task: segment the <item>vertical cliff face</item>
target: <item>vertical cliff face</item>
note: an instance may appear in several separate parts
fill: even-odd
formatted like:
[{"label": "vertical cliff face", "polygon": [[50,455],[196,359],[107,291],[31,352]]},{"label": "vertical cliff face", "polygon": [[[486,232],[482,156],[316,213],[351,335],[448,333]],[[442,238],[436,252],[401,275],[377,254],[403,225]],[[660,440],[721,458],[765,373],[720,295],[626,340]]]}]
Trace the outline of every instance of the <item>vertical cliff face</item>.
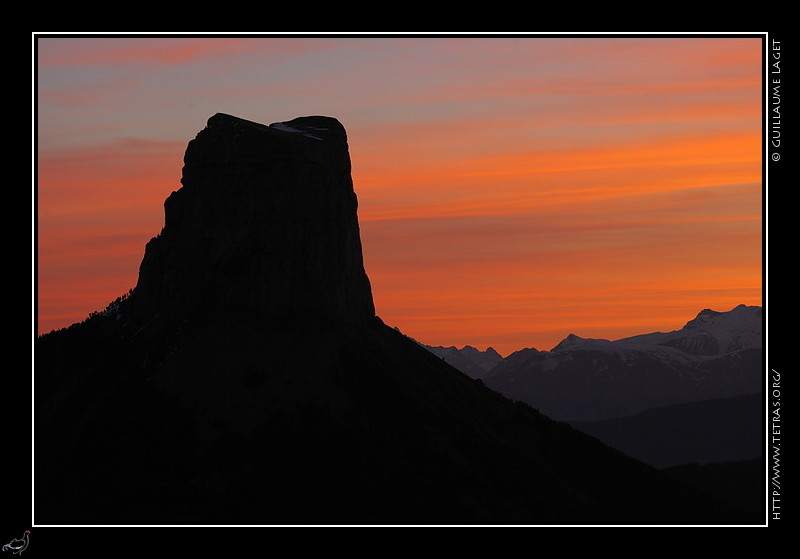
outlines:
[{"label": "vertical cliff face", "polygon": [[335,118],[312,116],[266,126],[224,114],[216,114],[189,144],[185,154],[181,188],[170,195],[165,203],[165,226],[160,235],[148,242],[136,290],[136,307],[139,314],[172,317],[219,312],[232,313],[259,320],[298,321],[313,320],[338,323],[358,323],[371,319],[375,314],[369,281],[364,269],[346,132]]}]

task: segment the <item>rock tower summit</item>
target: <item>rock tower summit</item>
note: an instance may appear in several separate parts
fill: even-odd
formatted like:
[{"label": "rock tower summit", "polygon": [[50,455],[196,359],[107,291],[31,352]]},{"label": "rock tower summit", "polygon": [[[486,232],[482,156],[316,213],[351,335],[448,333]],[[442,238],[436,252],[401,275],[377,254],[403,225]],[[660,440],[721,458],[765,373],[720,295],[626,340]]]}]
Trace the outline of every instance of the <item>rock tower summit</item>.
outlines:
[{"label": "rock tower summit", "polygon": [[165,224],[161,233],[147,244],[136,288],[137,312],[177,318],[188,313],[232,312],[263,320],[360,323],[375,316],[370,284],[364,268],[346,131],[336,118],[320,116],[302,117],[268,126],[221,113],[212,116],[186,149],[180,189],[172,193],[165,202]]}]

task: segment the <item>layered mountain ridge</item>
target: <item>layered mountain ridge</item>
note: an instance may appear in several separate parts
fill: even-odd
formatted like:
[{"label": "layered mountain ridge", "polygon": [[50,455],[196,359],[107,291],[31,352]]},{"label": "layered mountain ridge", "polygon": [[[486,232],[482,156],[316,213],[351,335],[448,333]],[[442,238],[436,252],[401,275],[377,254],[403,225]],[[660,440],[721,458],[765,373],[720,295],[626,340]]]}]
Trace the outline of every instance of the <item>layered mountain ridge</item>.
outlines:
[{"label": "layered mountain ridge", "polygon": [[698,401],[650,409],[628,417],[586,422],[574,422],[573,426],[622,451],[626,454],[658,468],[672,467],[690,463],[703,464],[730,462],[760,458],[764,453],[763,400],[761,394],[747,394],[733,397]]}]

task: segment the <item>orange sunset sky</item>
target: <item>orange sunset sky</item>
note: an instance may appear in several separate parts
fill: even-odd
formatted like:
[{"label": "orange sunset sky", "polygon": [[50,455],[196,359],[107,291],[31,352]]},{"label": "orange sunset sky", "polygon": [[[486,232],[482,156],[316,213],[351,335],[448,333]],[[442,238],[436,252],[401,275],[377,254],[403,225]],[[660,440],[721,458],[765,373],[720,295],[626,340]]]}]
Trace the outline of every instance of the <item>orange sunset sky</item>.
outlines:
[{"label": "orange sunset sky", "polygon": [[338,118],[347,129],[365,261],[378,313],[386,323],[429,345],[493,347],[504,355],[527,346],[549,350],[568,334],[613,339],[640,333],[678,329],[705,307],[724,312],[739,304],[762,305],[762,37],[318,37],[34,37],[35,185],[35,330],[40,334],[78,322],[134,286],[146,242],[162,229],[164,199],[179,187],[184,149],[213,113],[222,112],[267,124],[314,113]]}]

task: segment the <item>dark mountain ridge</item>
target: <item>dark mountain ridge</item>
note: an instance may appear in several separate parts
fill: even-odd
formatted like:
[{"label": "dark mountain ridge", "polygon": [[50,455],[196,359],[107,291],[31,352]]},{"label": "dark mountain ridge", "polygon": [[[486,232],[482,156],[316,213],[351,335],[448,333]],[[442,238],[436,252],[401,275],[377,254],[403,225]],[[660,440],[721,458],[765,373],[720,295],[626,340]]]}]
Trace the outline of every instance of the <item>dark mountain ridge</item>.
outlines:
[{"label": "dark mountain ridge", "polygon": [[749,460],[762,456],[764,449],[764,395],[760,393],[686,403],[651,409],[631,416],[588,422],[570,422],[573,426],[634,458],[661,469],[689,463],[704,464]]},{"label": "dark mountain ridge", "polygon": [[38,338],[35,345],[34,440],[35,523],[42,524],[671,524],[758,523],[761,519],[745,516],[564,424],[555,422],[522,403],[514,403],[463,374],[378,319],[363,266],[346,134],[339,122],[327,117],[307,117],[265,126],[218,113],[187,147],[181,188],[165,201],[165,229],[147,245],[135,290],[85,321]]}]

